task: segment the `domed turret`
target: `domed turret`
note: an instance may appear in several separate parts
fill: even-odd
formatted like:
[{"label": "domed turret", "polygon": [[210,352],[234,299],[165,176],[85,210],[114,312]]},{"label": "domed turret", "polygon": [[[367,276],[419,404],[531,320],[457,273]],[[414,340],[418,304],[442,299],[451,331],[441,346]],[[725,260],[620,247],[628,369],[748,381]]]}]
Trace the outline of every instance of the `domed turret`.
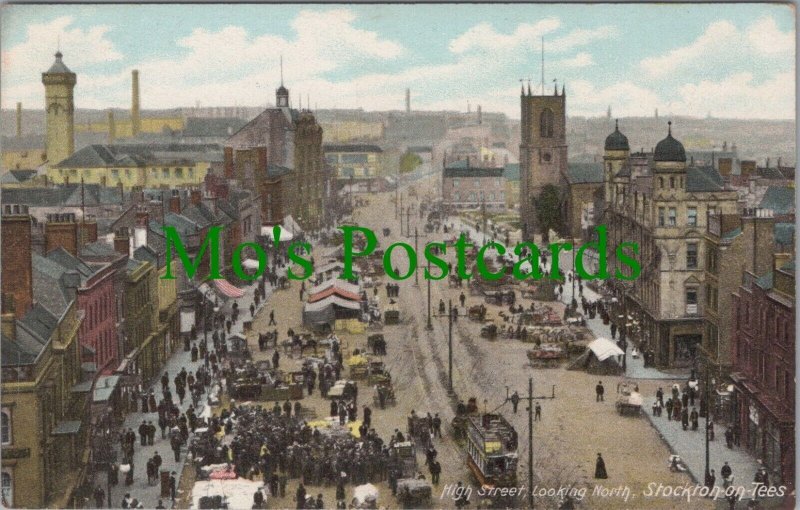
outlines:
[{"label": "domed turret", "polygon": [[671,132],[671,120],[668,124],[668,136],[657,144],[654,153],[654,162],[686,162],[686,155],[684,147],[681,142],[672,137]]},{"label": "domed turret", "polygon": [[615,131],[608,136],[605,141],[605,147],[604,147],[606,151],[629,151],[629,145],[627,137],[619,131],[618,119],[615,124]]}]

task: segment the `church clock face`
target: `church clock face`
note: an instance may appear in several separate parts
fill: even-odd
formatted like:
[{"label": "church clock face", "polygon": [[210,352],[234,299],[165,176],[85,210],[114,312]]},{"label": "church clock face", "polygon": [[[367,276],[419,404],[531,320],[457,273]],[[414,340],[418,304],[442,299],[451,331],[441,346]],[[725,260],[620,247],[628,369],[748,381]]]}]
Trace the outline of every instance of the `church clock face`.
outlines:
[{"label": "church clock face", "polygon": [[551,160],[551,154],[548,152],[544,152],[542,156],[543,161],[549,163]]}]

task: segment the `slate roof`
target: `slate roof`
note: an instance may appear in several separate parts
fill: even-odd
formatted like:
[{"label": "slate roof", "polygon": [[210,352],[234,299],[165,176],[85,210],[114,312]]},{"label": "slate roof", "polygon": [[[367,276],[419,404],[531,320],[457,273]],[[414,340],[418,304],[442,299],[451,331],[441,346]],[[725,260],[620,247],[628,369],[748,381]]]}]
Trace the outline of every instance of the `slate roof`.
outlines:
[{"label": "slate roof", "polygon": [[291,173],[292,169],[284,166],[278,165],[268,165],[267,170],[267,175],[270,177],[279,177]]},{"label": "slate roof", "polygon": [[504,167],[504,175],[507,181],[520,181],[520,167],[519,163],[507,163]]},{"label": "slate roof", "polygon": [[671,134],[671,121],[670,124],[670,128],[667,137],[659,142],[656,146],[654,152],[654,161],[661,162],[686,162],[686,155],[684,147],[682,143],[674,138]]},{"label": "slate roof", "polygon": [[323,152],[341,152],[360,153],[364,152],[375,153],[382,153],[383,151],[379,146],[372,144],[323,144]]},{"label": "slate roof", "polygon": [[76,271],[80,275],[82,284],[85,284],[91,276],[98,272],[105,265],[91,265],[87,264],[66,251],[62,246],[47,254],[46,258],[60,265],[66,270]]},{"label": "slate roof", "polygon": [[618,150],[629,151],[629,145],[627,137],[622,133],[620,131],[618,125],[618,121],[616,121],[615,126],[615,131],[608,135],[605,141],[604,150]]},{"label": "slate roof", "polygon": [[502,177],[504,173],[504,168],[487,168],[473,167],[467,168],[449,167],[444,169],[444,177],[449,178],[469,178],[492,177]]},{"label": "slate roof", "polygon": [[241,129],[247,122],[237,117],[214,118],[190,117],[186,119],[186,124],[183,132],[183,136],[188,137],[227,137]]},{"label": "slate roof", "polygon": [[200,229],[197,223],[196,223],[187,217],[181,214],[176,214],[168,211],[164,216],[164,224],[175,228],[180,235],[188,235],[197,233]]},{"label": "slate roof", "polygon": [[689,167],[687,171],[686,189],[690,192],[709,192],[722,191],[724,188],[724,182],[722,177],[717,170],[711,167]]},{"label": "slate roof", "polygon": [[[72,184],[51,187],[7,188],[0,190],[0,195],[4,203],[26,204],[31,207],[39,207],[68,206],[76,207],[82,204],[81,184]],[[119,205],[123,203],[123,199],[118,189],[101,186],[97,184],[84,184],[83,189],[83,199],[87,207],[94,207],[104,205]]]},{"label": "slate roof", "polygon": [[25,170],[11,170],[3,174],[0,178],[0,184],[14,184],[21,183],[27,181],[36,176],[37,172],[36,170],[27,169]]},{"label": "slate roof", "polygon": [[47,74],[58,73],[71,73],[68,67],[64,64],[62,60],[63,55],[59,50],[55,55],[55,60],[51,67],[46,72]]},{"label": "slate roof", "polygon": [[157,165],[169,162],[188,161],[222,161],[222,146],[215,144],[143,144],[138,145],[130,144],[91,144],[80,149],[64,160],[54,166],[58,168],[76,168],[123,167]]},{"label": "slate roof", "polygon": [[48,343],[57,325],[59,319],[41,305],[37,303],[22,319],[15,321],[15,340],[2,334],[2,366],[11,366],[28,365],[34,363]]},{"label": "slate roof", "polygon": [[99,240],[94,242],[84,245],[79,253],[81,257],[107,257],[119,255],[114,249],[113,245]]},{"label": "slate roof", "polygon": [[756,284],[760,287],[765,290],[769,290],[773,287],[774,275],[772,271],[756,279]]},{"label": "slate roof", "polygon": [[774,226],[774,236],[776,244],[787,246],[794,246],[794,241],[795,225],[792,223],[776,223]]},{"label": "slate roof", "polygon": [[795,211],[795,190],[792,188],[777,186],[769,186],[758,207],[772,210],[778,214],[788,214]]},{"label": "slate roof", "polygon": [[75,298],[75,290],[67,287],[62,276],[68,271],[56,261],[34,253],[32,257],[33,279],[33,298],[42,305],[52,314],[61,317]]},{"label": "slate roof", "polygon": [[567,170],[569,182],[573,184],[588,183],[602,183],[604,179],[603,172],[603,167],[601,163],[568,163]]}]

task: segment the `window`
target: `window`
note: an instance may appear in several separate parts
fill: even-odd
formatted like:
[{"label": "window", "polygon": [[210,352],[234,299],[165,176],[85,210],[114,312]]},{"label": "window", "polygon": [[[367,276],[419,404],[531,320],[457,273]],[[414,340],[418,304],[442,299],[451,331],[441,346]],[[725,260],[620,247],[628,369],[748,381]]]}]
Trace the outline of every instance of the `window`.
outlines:
[{"label": "window", "polygon": [[2,421],[0,429],[0,433],[2,440],[2,445],[6,445],[11,444],[12,440],[11,431],[11,415],[9,409],[3,409],[1,414],[2,416]]},{"label": "window", "polygon": [[549,138],[553,137],[553,122],[554,116],[552,110],[547,108],[543,110],[540,116],[540,136],[543,138]]},{"label": "window", "polygon": [[488,201],[494,201],[494,193],[489,193],[488,196]]},{"label": "window", "polygon": [[669,180],[670,185],[670,189],[674,189],[675,187],[675,179],[674,177],[670,177]]},{"label": "window", "polygon": [[170,177],[170,173],[168,168],[163,168],[162,171],[162,178],[167,179]]},{"label": "window", "polygon": [[13,499],[13,481],[11,473],[8,471],[4,470],[1,475],[2,482],[0,485],[2,492],[2,506],[7,508],[11,508],[14,504]]},{"label": "window", "polygon": [[176,178],[183,178],[183,169],[181,168],[176,168],[175,173]]},{"label": "window", "polygon": [[664,181],[663,177],[659,177],[659,188],[664,188]]},{"label": "window", "polygon": [[459,193],[454,193],[453,196],[453,200],[455,201],[459,201],[460,199],[460,197]]},{"label": "window", "polygon": [[677,225],[676,218],[676,208],[672,207],[670,207],[668,213],[668,225],[671,226],[675,226]]},{"label": "window", "polygon": [[665,226],[665,208],[663,207],[659,207],[658,210],[658,226],[662,226],[661,227]]},{"label": "window", "polygon": [[459,181],[458,179],[454,179],[453,182],[453,186],[454,188],[458,188],[459,186]]},{"label": "window", "polygon": [[698,243],[688,243],[687,246],[686,259],[687,269],[697,269],[698,265]]},{"label": "window", "polygon": [[495,178],[495,187],[499,187],[500,185],[500,178]]},{"label": "window", "polygon": [[693,227],[697,226],[697,208],[695,207],[688,207],[687,214],[687,225]]},{"label": "window", "polygon": [[190,179],[191,178],[193,178],[195,174],[195,172],[194,168],[190,168],[188,171]]},{"label": "window", "polygon": [[697,314],[697,288],[687,288],[685,293],[686,307],[686,311],[687,315],[692,315]]}]

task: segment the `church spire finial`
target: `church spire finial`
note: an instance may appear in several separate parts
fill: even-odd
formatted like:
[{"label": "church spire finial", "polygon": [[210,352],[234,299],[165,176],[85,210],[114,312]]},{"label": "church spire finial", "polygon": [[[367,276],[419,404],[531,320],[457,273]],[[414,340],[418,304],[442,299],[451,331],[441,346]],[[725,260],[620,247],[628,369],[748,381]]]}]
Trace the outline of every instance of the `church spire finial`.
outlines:
[{"label": "church spire finial", "polygon": [[619,131],[618,120],[619,119],[615,119],[615,131]]},{"label": "church spire finial", "polygon": [[284,84],[283,69],[283,59],[281,54],[280,59],[280,78],[281,86],[285,85]]},{"label": "church spire finial", "polygon": [[671,136],[671,128],[672,120],[668,121],[668,136]]}]

